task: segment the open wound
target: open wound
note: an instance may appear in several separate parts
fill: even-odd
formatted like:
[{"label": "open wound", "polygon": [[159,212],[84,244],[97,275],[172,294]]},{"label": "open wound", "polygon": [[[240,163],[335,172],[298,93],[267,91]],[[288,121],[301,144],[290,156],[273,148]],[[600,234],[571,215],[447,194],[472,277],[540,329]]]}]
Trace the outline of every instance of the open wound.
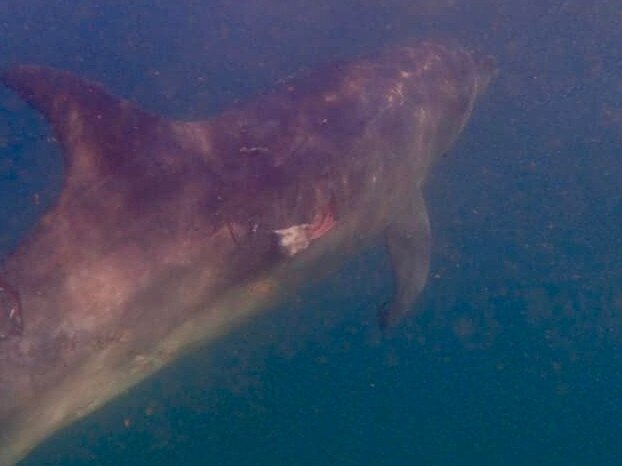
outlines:
[{"label": "open wound", "polygon": [[304,250],[315,240],[320,238],[330,231],[335,226],[336,222],[332,210],[327,208],[315,214],[312,223],[306,223],[298,225],[294,225],[284,229],[275,230],[281,250],[289,256],[293,256],[298,253]]}]

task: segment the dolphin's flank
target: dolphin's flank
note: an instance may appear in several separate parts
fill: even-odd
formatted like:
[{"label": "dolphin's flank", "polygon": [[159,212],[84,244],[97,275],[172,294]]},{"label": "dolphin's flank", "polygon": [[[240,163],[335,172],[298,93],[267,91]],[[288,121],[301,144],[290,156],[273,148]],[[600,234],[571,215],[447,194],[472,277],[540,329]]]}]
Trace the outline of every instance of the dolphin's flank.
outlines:
[{"label": "dolphin's flank", "polygon": [[430,227],[422,190],[431,163],[453,145],[494,72],[492,61],[463,50],[428,41],[388,49],[371,57],[331,65],[281,84],[277,89],[206,121],[175,121],[149,113],[68,72],[37,66],[18,66],[8,70],[1,80],[46,117],[65,153],[65,177],[62,193],[28,238],[4,262],[0,270],[0,466],[14,464],[49,435],[89,413],[170,362],[197,343],[213,341],[242,320],[273,305],[308,280],[384,236],[393,265],[395,290],[392,302],[379,318],[382,328],[392,325],[411,308],[426,282],[430,258]]}]

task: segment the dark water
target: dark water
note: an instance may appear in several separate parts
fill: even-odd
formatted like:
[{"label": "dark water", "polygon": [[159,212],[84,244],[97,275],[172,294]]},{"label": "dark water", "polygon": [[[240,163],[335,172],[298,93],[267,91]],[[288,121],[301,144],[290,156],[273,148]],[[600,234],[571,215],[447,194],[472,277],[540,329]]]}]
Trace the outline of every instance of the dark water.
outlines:
[{"label": "dark water", "polygon": [[[388,297],[391,272],[379,248],[357,259],[339,274],[313,286],[275,312],[243,327],[216,348],[194,354],[113,404],[42,445],[23,465],[148,465],[197,464],[224,465],[406,465],[614,465],[622,455],[622,282],[622,161],[622,3],[615,1],[400,1],[332,0],[110,1],[4,0],[0,5],[0,65],[29,62],[65,68],[106,83],[111,89],[154,111],[182,118],[202,118],[267,87],[277,79],[307,67],[415,36],[449,38],[496,55],[501,71],[454,151],[437,166],[427,189],[435,238],[431,280],[419,307],[419,313],[385,339],[375,329],[375,309]],[[8,253],[55,197],[62,179],[60,156],[43,121],[8,91],[0,90],[0,254]]]}]

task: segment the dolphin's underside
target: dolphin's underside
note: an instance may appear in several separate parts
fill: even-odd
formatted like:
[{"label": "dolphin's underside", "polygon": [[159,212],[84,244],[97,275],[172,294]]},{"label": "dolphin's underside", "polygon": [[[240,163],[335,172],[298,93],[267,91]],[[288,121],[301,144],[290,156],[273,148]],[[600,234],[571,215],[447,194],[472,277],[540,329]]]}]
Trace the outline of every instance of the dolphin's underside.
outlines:
[{"label": "dolphin's underside", "polygon": [[465,50],[426,41],[389,49],[372,57],[335,64],[282,84],[279,88],[207,121],[182,122],[153,115],[68,72],[35,66],[16,66],[5,73],[2,81],[47,117],[65,154],[65,181],[60,197],[23,244],[5,261],[0,272],[0,465],[14,464],[51,433],[85,415],[176,358],[185,348],[219,337],[240,320],[272,305],[304,282],[385,234],[394,270],[395,293],[391,304],[380,316],[381,327],[389,327],[410,309],[426,282],[430,257],[430,227],[421,189],[432,161],[448,150],[470,116],[475,101],[487,85],[494,71],[490,58],[479,58]]}]

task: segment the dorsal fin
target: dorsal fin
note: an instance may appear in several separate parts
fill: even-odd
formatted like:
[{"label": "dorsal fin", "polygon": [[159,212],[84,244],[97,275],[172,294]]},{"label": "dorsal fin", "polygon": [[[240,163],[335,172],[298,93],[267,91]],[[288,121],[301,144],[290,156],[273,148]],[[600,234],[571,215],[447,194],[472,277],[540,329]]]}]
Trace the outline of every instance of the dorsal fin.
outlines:
[{"label": "dorsal fin", "polygon": [[115,97],[109,93],[99,84],[82,79],[69,72],[44,67],[27,65],[13,67],[3,74],[2,81],[43,114],[52,126],[59,141],[64,148],[68,182],[86,183],[108,172],[116,172],[121,165],[133,162],[129,158],[152,137],[160,126],[161,119],[142,110],[132,103]]}]

